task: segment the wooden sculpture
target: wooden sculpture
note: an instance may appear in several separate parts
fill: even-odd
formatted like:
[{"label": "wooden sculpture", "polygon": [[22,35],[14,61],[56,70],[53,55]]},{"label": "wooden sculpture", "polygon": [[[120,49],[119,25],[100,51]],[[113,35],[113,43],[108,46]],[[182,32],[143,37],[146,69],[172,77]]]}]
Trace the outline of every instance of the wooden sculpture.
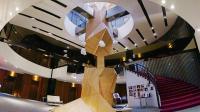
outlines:
[{"label": "wooden sculpture", "polygon": [[[104,59],[105,56],[110,54],[110,53],[112,49],[112,40],[111,36],[107,27],[107,24],[105,19],[106,9],[104,6],[102,9],[94,8],[94,18],[90,19],[88,23],[86,29],[86,51],[96,56],[97,56],[97,67],[85,67],[84,76],[84,78],[82,82],[82,91],[81,98],[68,104],[62,106],[55,109],[54,112],[114,112],[116,111],[112,108],[113,100],[112,94],[113,94],[115,88],[116,78],[116,73],[114,69],[112,68],[105,68]],[[105,47],[100,47],[99,45],[99,41],[103,41],[105,43]],[[79,110],[77,108],[84,108]]]}]

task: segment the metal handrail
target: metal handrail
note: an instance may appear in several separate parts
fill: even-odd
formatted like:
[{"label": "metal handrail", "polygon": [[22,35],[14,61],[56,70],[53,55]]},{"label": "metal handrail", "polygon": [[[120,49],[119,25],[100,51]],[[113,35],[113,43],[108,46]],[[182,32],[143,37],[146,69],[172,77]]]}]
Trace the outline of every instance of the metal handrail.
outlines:
[{"label": "metal handrail", "polygon": [[153,83],[155,87],[157,100],[159,108],[160,106],[160,101],[159,94],[157,86],[155,77],[154,76],[148,69],[148,68],[142,65],[135,63],[137,64],[132,64],[128,65],[125,67],[127,71],[128,70],[129,70],[136,73],[136,74],[141,76],[145,78],[149,81]]}]

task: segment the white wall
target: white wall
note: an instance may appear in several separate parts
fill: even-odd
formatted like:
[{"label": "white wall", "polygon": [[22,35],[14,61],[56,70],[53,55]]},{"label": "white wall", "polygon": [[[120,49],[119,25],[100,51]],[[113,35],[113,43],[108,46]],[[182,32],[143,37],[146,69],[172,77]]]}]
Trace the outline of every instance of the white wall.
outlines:
[{"label": "white wall", "polygon": [[[151,84],[150,83],[150,87],[153,86],[154,90],[150,90],[148,91],[151,95],[151,97],[150,98],[146,98],[146,102],[144,98],[141,99],[141,100],[138,98],[136,98],[132,96],[130,96],[129,92],[129,88],[127,87],[141,85],[146,85],[148,84],[148,80],[144,79],[143,77],[137,76],[138,75],[134,73],[126,70],[125,73],[126,82],[127,92],[128,106],[131,107],[146,107],[144,106],[151,107],[158,107],[157,99],[156,95],[155,86]],[[149,87],[148,89],[150,89]]]},{"label": "white wall", "polygon": [[199,50],[200,48],[200,32],[198,32],[198,30],[200,27],[200,20],[199,22],[200,17],[200,13],[196,13],[200,10],[200,0],[166,0],[166,3],[164,4],[162,4],[161,0],[149,0],[157,4],[163,5],[165,7],[169,9],[170,9],[171,5],[174,5],[175,7],[172,11],[176,13],[178,15],[184,19],[196,30],[195,35],[196,40],[198,47]]},{"label": "white wall", "polygon": [[4,25],[16,15],[20,12],[32,5],[39,2],[40,1],[42,0],[0,0],[0,31],[4,26]]},{"label": "white wall", "polygon": [[25,71],[23,72],[31,74],[35,75],[39,75],[40,76],[49,78],[50,77],[51,69],[41,66],[30,61],[24,58],[19,55],[5,43],[1,42],[0,43],[0,55],[1,63],[3,60],[3,62],[2,66],[6,66],[12,69],[15,69],[15,71],[19,71],[20,72]]}]

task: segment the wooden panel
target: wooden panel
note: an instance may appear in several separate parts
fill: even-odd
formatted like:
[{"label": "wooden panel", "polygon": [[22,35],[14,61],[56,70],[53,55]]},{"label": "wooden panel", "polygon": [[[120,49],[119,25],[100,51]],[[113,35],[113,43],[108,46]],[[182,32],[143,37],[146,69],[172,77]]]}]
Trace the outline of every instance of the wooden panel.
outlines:
[{"label": "wooden panel", "polygon": [[[33,81],[32,79],[32,75],[26,74],[17,74],[17,77],[13,78],[12,79],[9,75],[10,72],[5,70],[1,70],[0,68],[0,83],[2,86],[2,88],[0,88],[0,92],[8,93],[10,94],[14,94],[19,97],[29,99],[35,100],[42,101],[42,97],[46,97],[47,90],[48,80],[47,78],[39,78],[41,79],[37,82]],[[64,103],[67,103],[73,100],[80,98],[81,94],[81,86],[80,84],[76,84],[76,87],[74,88],[71,87],[71,83],[56,81],[56,85],[55,94],[56,95],[60,96],[61,100],[63,100]]]}]

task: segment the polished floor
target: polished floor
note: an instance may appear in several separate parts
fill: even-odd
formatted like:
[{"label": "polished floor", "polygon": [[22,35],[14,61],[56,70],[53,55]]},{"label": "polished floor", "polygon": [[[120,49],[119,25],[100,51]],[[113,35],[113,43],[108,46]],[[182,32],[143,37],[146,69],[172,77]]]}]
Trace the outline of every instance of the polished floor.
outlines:
[{"label": "polished floor", "polygon": [[[0,112],[49,112],[53,107],[47,105],[46,103],[37,101],[30,100],[18,98],[12,96],[7,94],[1,93],[0,94]],[[131,111],[136,112],[159,112],[159,110],[157,109],[151,108],[153,109],[147,108],[146,109],[144,108],[140,109],[136,108]],[[200,106],[196,106],[196,107],[191,108],[180,111],[176,111],[179,112],[200,112]]]},{"label": "polished floor", "polygon": [[6,94],[0,93],[0,112],[49,112],[50,108],[51,109],[53,108],[49,106],[45,103],[31,100],[29,100],[23,99],[14,97],[10,95]]}]

